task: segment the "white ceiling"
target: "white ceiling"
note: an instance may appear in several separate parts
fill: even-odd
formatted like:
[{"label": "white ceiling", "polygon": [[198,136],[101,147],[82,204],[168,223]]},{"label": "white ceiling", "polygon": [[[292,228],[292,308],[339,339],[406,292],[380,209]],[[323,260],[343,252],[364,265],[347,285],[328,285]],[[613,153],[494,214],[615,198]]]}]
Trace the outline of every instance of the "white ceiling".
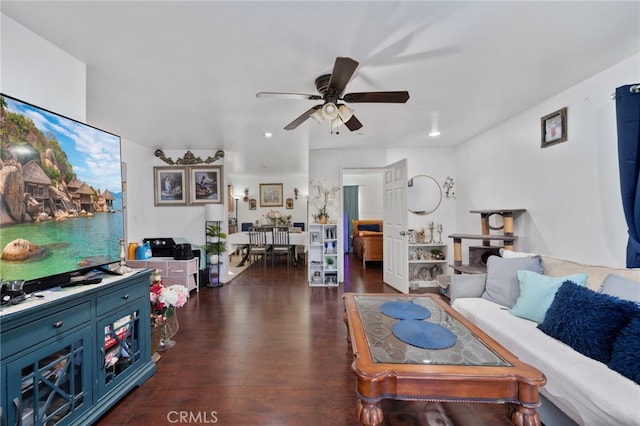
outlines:
[{"label": "white ceiling", "polygon": [[[640,15],[638,1],[538,2],[377,2],[294,2],[146,1],[132,2],[66,1],[1,1],[1,12],[87,64],[87,122],[138,144],[160,149],[225,149],[227,172],[264,176],[282,176],[306,173],[309,149],[336,148],[453,146],[640,51]],[[291,132],[282,128],[319,101],[255,98],[259,91],[315,93],[314,78],[330,72],[337,56],[350,56],[361,63],[346,91],[409,90],[410,98],[406,104],[351,104],[364,128],[352,133],[342,126],[339,135],[331,134],[330,125],[309,120]],[[441,137],[428,138],[433,114],[437,114]],[[263,137],[265,130],[273,133],[271,140]]]}]

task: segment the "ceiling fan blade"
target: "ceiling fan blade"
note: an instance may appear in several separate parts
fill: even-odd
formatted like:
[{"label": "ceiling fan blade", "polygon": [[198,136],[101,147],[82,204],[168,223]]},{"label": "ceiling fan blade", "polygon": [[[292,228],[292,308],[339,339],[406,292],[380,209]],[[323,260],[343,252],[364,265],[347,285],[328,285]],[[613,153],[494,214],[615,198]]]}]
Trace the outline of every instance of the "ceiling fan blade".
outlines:
[{"label": "ceiling fan blade", "polygon": [[409,99],[409,95],[408,91],[387,91],[385,92],[370,92],[348,93],[342,98],[345,102],[352,103],[362,103],[366,102],[377,103],[405,103]]},{"label": "ceiling fan blade", "polygon": [[354,131],[359,129],[363,126],[361,122],[353,115],[350,119],[345,122],[344,124],[350,131]]},{"label": "ceiling fan blade", "polygon": [[340,94],[343,92],[347,84],[358,66],[359,62],[347,57],[337,57],[334,66],[328,86],[330,91],[334,91]]},{"label": "ceiling fan blade", "polygon": [[323,98],[319,95],[307,94],[292,93],[280,92],[260,92],[256,94],[256,98],[263,98],[274,97],[282,99],[286,99],[286,98],[290,99],[311,100],[319,100]]},{"label": "ceiling fan blade", "polygon": [[296,128],[305,121],[317,110],[322,108],[322,105],[315,105],[315,106],[306,111],[301,115],[285,127],[283,128],[286,130],[292,130]]}]

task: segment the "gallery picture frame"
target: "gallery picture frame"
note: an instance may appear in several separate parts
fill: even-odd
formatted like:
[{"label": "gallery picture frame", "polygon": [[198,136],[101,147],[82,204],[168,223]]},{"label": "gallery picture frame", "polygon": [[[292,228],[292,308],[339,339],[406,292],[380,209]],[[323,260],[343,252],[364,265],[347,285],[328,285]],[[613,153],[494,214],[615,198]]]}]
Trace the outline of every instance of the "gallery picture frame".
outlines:
[{"label": "gallery picture frame", "polygon": [[259,201],[260,199],[260,207],[283,207],[283,183],[267,183],[265,184],[260,184]]},{"label": "gallery picture frame", "polygon": [[541,117],[541,148],[545,148],[568,140],[568,136],[567,107],[564,107],[550,114]]},{"label": "gallery picture frame", "polygon": [[222,166],[192,166],[188,168],[189,174],[189,205],[220,204],[224,202],[223,183],[223,171]]},{"label": "gallery picture frame", "polygon": [[255,199],[253,198],[252,198],[248,200],[249,206],[249,210],[256,210],[257,206],[257,203]]},{"label": "gallery picture frame", "polygon": [[287,198],[286,201],[286,209],[294,209],[294,202],[293,198]]},{"label": "gallery picture frame", "polygon": [[155,206],[183,206],[187,205],[187,198],[188,178],[187,169],[184,167],[176,167],[170,166],[168,167],[154,167],[154,202]]}]

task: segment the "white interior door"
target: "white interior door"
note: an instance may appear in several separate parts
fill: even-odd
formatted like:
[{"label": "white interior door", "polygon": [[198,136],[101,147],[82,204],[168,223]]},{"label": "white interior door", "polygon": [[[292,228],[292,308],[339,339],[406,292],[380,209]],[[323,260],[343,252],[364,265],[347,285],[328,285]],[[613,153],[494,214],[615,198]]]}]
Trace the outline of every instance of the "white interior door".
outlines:
[{"label": "white interior door", "polygon": [[384,282],[403,293],[409,293],[407,240],[406,233],[408,217],[406,196],[407,190],[407,165],[405,159],[385,167],[383,178],[384,198],[383,202],[384,240],[383,254],[384,262],[384,272],[383,276]]}]

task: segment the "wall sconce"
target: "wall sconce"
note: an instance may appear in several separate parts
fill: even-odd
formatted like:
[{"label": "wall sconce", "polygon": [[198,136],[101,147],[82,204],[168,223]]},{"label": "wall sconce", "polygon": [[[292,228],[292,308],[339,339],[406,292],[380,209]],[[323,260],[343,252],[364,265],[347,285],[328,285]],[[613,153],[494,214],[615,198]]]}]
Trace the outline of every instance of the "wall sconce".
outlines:
[{"label": "wall sconce", "polygon": [[242,202],[248,202],[249,200],[249,189],[247,186],[244,190],[244,196],[242,200],[244,201]]},{"label": "wall sconce", "polygon": [[298,200],[296,199],[298,199],[299,192],[298,188],[294,188],[294,199]]},{"label": "wall sconce", "polygon": [[453,188],[455,184],[454,179],[449,176],[447,176],[443,185],[443,187],[445,190],[445,197],[448,199],[455,199],[455,192]]}]

